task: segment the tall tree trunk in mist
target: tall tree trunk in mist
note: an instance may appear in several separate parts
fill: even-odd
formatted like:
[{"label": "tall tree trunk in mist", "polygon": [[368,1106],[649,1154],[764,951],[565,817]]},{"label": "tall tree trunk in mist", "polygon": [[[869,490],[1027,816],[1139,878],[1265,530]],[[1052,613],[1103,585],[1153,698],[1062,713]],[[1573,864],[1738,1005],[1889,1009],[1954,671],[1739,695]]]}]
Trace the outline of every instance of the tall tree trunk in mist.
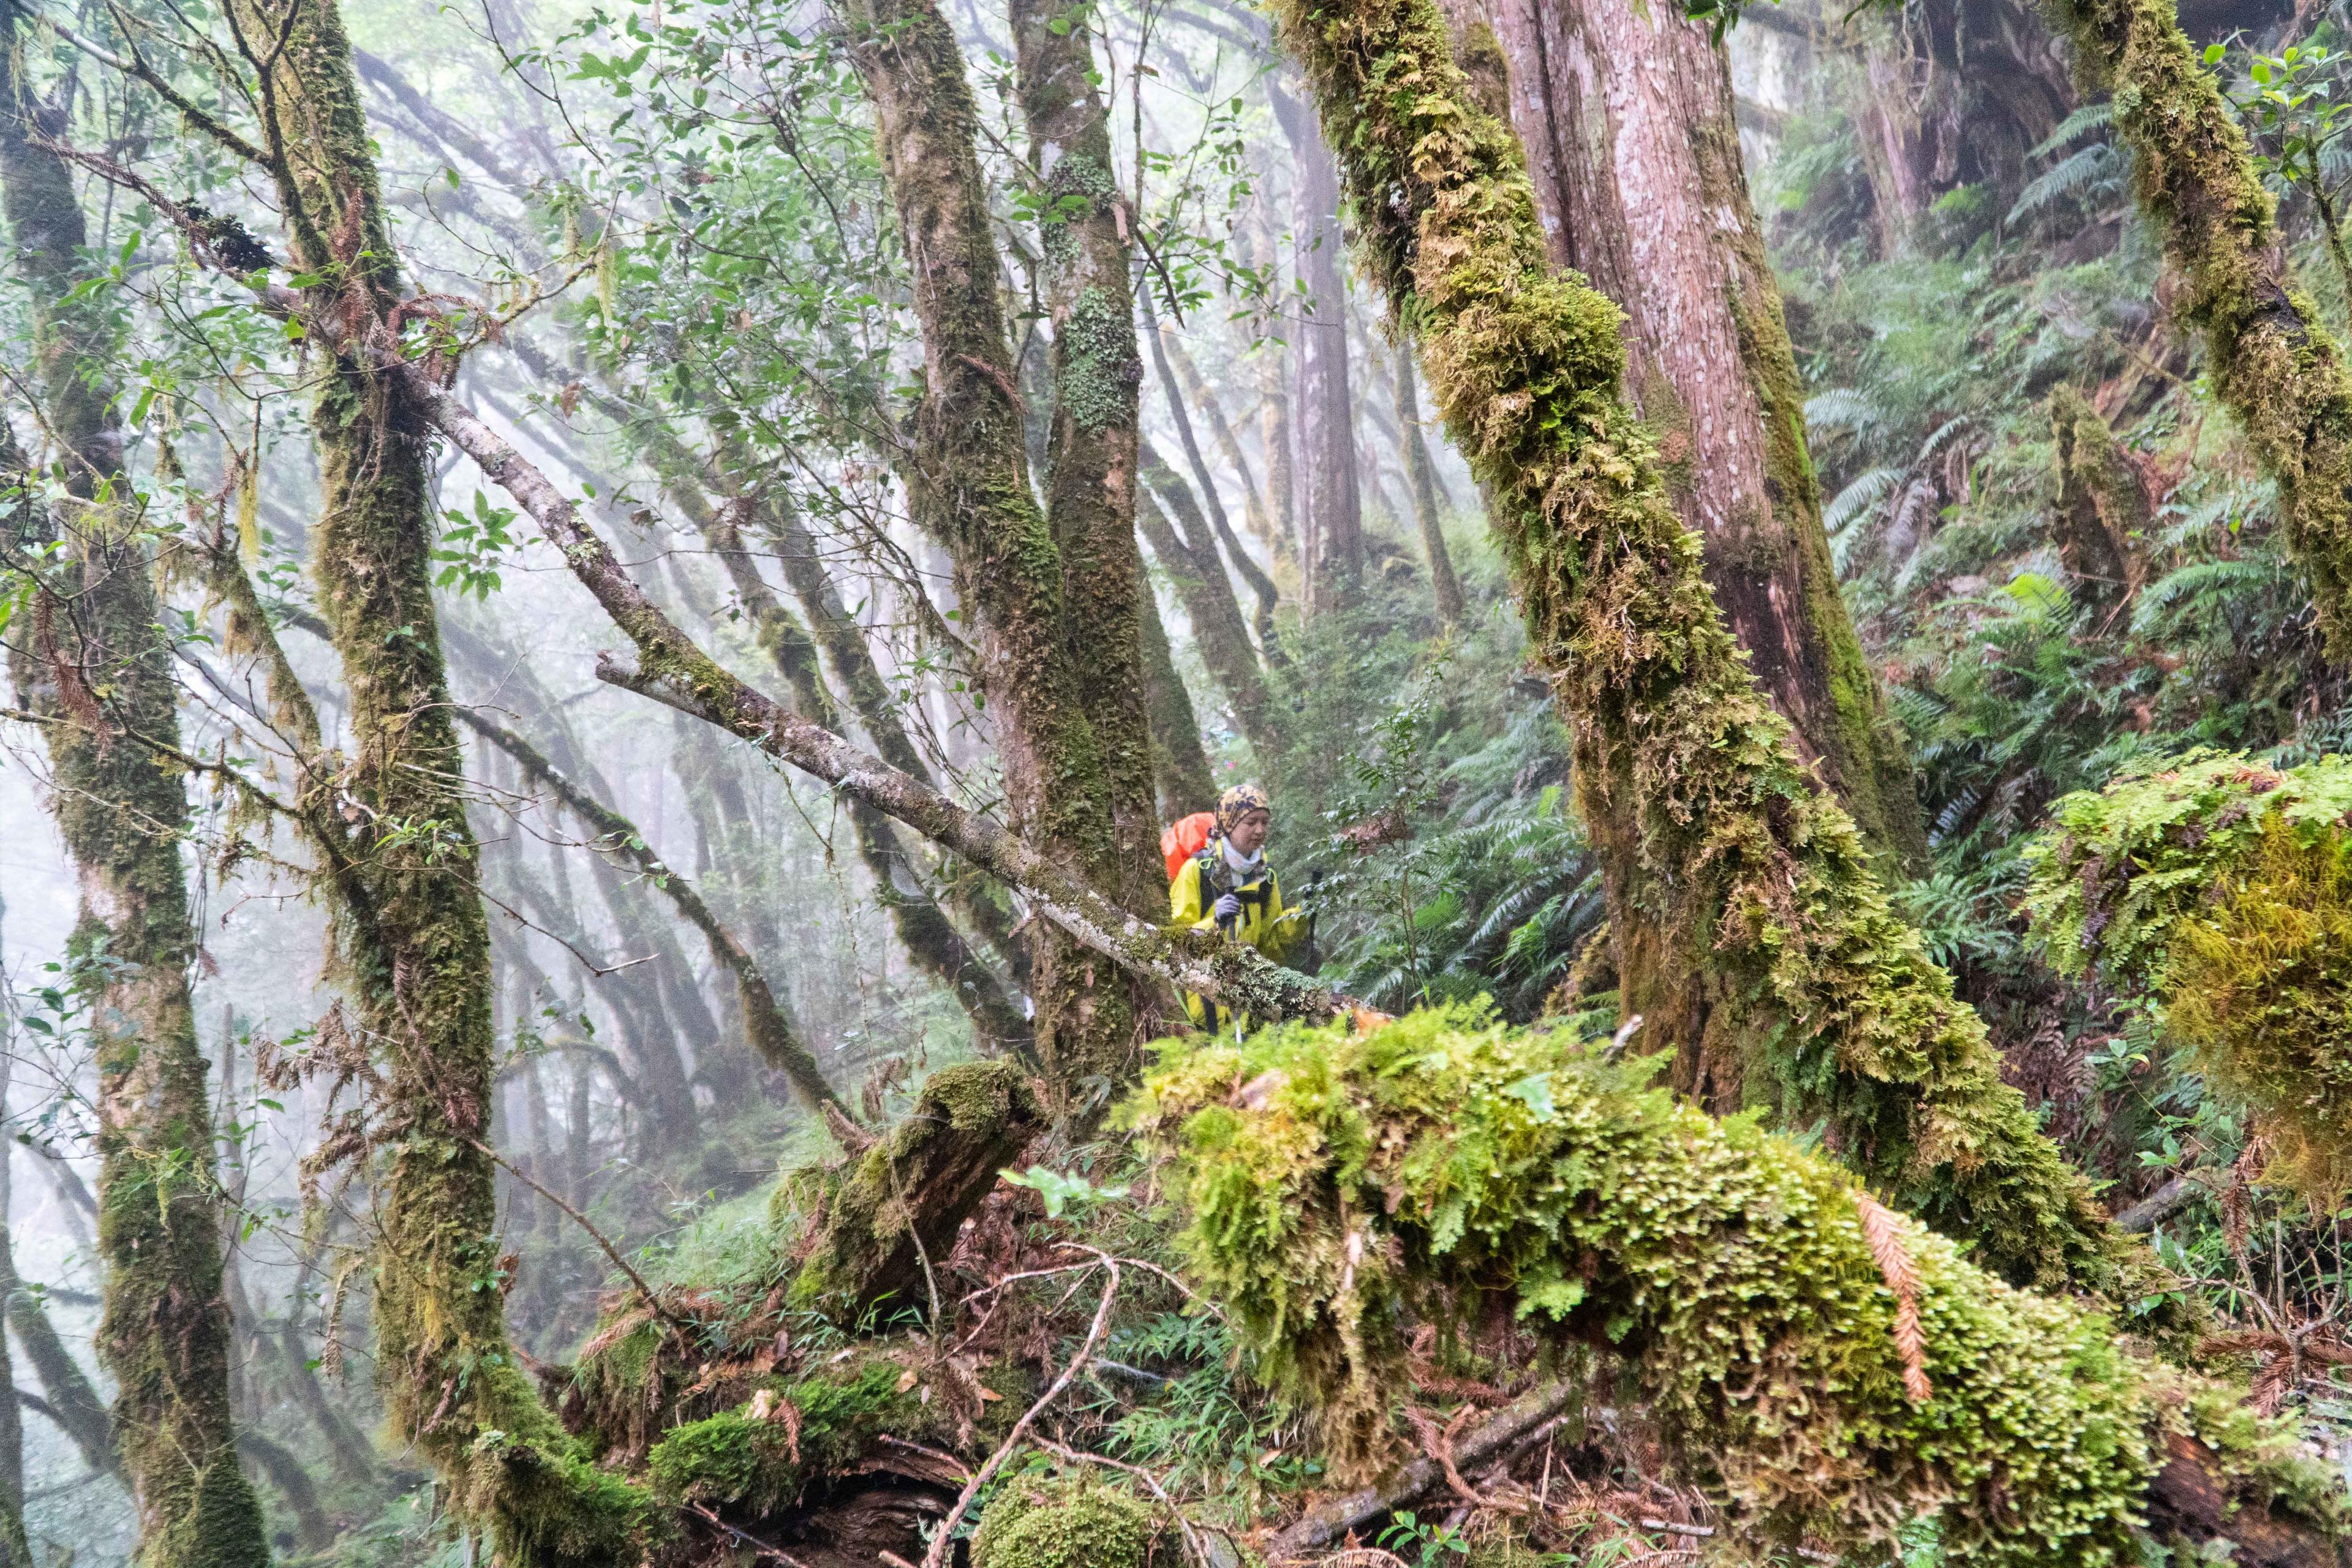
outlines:
[{"label": "tall tree trunk in mist", "polygon": [[[1266,465],[1265,500],[1270,531],[1269,551],[1276,565],[1291,564],[1306,570],[1305,541],[1297,510],[1297,482],[1291,384],[1297,345],[1285,340],[1289,336],[1277,304],[1270,303],[1251,317],[1257,342],[1254,354],[1261,444]],[[1262,198],[1245,231],[1252,266],[1267,275],[1269,293],[1279,300],[1279,272],[1270,219]]]},{"label": "tall tree trunk in mist", "polygon": [[1294,162],[1294,267],[1308,310],[1291,326],[1298,369],[1292,420],[1297,446],[1293,482],[1301,536],[1307,605],[1314,613],[1349,608],[1360,600],[1363,586],[1364,552],[1348,340],[1338,172],[1329,150],[1309,110],[1271,79],[1267,88]]},{"label": "tall tree trunk in mist", "polygon": [[1549,673],[1572,739],[1579,792],[1596,823],[1624,825],[1601,838],[1612,924],[1659,942],[1634,968],[1661,978],[1622,1005],[1643,1016],[1642,1041],[1725,1064],[1790,1126],[1821,1125],[1827,1146],[1939,1229],[1973,1242],[1982,1264],[2017,1281],[2095,1289],[2115,1300],[2136,1290],[2141,1255],[2117,1235],[2016,1090],[2005,1084],[1983,1025],[1890,906],[1852,818],[1809,778],[1717,607],[1648,437],[1620,399],[1625,363],[1614,306],[1549,259],[1516,138],[1479,105],[1433,0],[1284,0],[1282,31],[1313,81],[1330,142],[1344,150],[1367,271],[1396,312],[1415,322],[1432,395],[1487,495],[1490,518],[1528,620],[1533,658]]},{"label": "tall tree trunk in mist", "polygon": [[[1092,205],[1055,241],[1070,247],[1055,292],[1058,355],[1097,360],[1058,375],[1055,468],[1072,467],[1055,496],[1085,514],[1049,521],[1032,497],[989,211],[976,153],[977,110],[952,32],[929,0],[847,0],[843,8],[856,61],[875,106],[884,169],[913,264],[913,299],[925,345],[924,395],[911,423],[910,506],[919,523],[951,552],[959,600],[976,625],[980,667],[1015,833],[1055,847],[1110,898],[1134,910],[1157,905],[1159,879],[1135,596],[1139,589],[1131,532],[1116,542],[1104,532],[1110,498],[1087,493],[1080,468],[1101,459],[1101,432],[1123,416],[1131,431],[1135,355],[1124,263],[1113,269],[1093,255],[1097,229],[1118,222],[1108,156],[1065,176]],[[1089,1080],[1117,1082],[1130,1070],[1151,1002],[1130,978],[1108,974],[1058,930],[1041,931],[1034,981],[1038,1050],[1065,1118],[1077,1112]],[[1058,121],[1045,134],[1064,161],[1088,156]],[[1097,468],[1094,484],[1133,479]],[[1074,624],[1072,600],[1091,600]]]},{"label": "tall tree trunk in mist", "polygon": [[[1801,749],[1890,866],[1914,869],[1925,860],[1926,837],[1906,747],[1890,718],[1840,593],[1822,518],[1820,484],[1807,447],[1802,395],[1781,307],[1742,168],[1727,57],[1705,24],[1630,0],[1455,0],[1483,5],[1507,62],[1509,95],[1552,261],[1576,269],[1626,311],[1624,396],[1658,436],[1660,466],[1682,521],[1704,540],[1706,579],[1767,693],[1794,728]],[[1637,965],[1643,944],[1617,931]]]},{"label": "tall tree trunk in mist", "polygon": [[1185,609],[1202,663],[1223,693],[1237,725],[1260,760],[1278,757],[1282,744],[1277,705],[1249,639],[1248,627],[1217,552],[1214,536],[1192,489],[1147,446],[1143,458],[1143,473],[1150,493],[1139,501],[1138,525]]},{"label": "tall tree trunk in mist", "polygon": [[1464,592],[1444,539],[1433,459],[1421,422],[1412,346],[1403,344],[1396,352],[1395,390],[1404,457],[1412,492],[1412,507],[1429,565],[1433,595],[1441,622],[1450,627],[1459,625],[1465,615]]},{"label": "tall tree trunk in mist", "polygon": [[[311,419],[322,470],[323,506],[311,542],[320,608],[350,691],[353,756],[342,783],[371,822],[401,823],[404,833],[365,841],[342,916],[344,954],[360,1021],[384,1068],[375,1124],[381,1224],[374,1317],[379,1374],[393,1429],[435,1463],[460,1515],[488,1532],[512,1568],[611,1560],[626,1551],[644,1507],[635,1489],[597,1469],[542,1405],[508,1343],[498,1282],[494,1169],[488,1150],[493,1054],[489,936],[478,891],[479,851],[467,819],[463,773],[431,584],[432,512],[425,426],[397,379],[378,374],[349,340],[316,361],[320,387]],[[268,67],[271,171],[298,268],[320,279],[307,290],[322,313],[358,311],[380,324],[400,301],[402,288],[341,17],[334,0],[310,0],[288,15],[242,0],[228,14]]]},{"label": "tall tree trunk in mist", "polygon": [[47,425],[64,447],[66,490],[46,520],[12,436],[0,460],[26,489],[22,521],[67,545],[62,579],[45,585],[32,607],[32,644],[16,672],[26,707],[48,716],[54,814],[79,881],[80,914],[69,944],[89,988],[98,1081],[99,1252],[106,1270],[98,1354],[118,1384],[113,1427],[140,1515],[142,1561],[154,1568],[200,1561],[224,1568],[251,1568],[269,1559],[260,1508],[236,1457],[213,1125],[187,973],[197,957],[180,842],[189,815],[182,775],[142,742],[178,746],[177,688],[162,630],[151,550],[123,486],[111,324],[104,302],[71,297],[88,275],[86,224],[65,163],[39,141],[51,132],[30,89],[15,0],[0,0],[0,192],[31,302]]},{"label": "tall tree trunk in mist", "polygon": [[[1142,647],[1156,786],[1161,816],[1170,821],[1213,806],[1218,791],[1200,735],[1198,718],[1189,692],[1174,662],[1172,648],[1155,597],[1147,594],[1141,606]],[[1148,497],[1139,497],[1139,510],[1150,504]]]}]

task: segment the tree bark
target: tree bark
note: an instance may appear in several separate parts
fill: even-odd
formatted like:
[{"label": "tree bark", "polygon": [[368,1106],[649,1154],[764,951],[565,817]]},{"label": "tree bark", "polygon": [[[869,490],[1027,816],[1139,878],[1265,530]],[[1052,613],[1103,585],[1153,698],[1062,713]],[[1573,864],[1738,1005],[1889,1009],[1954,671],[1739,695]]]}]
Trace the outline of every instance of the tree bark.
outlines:
[{"label": "tree bark", "polygon": [[241,0],[227,11],[250,58],[268,60],[265,134],[281,212],[312,317],[356,322],[349,336],[322,345],[313,425],[322,468],[323,509],[312,540],[320,604],[349,688],[354,752],[341,784],[365,820],[354,879],[365,909],[346,913],[346,953],[359,1019],[386,1064],[374,1136],[383,1168],[375,1353],[392,1427],[436,1466],[457,1511],[487,1533],[512,1568],[609,1563],[632,1551],[646,1504],[635,1489],[597,1469],[541,1405],[507,1341],[497,1268],[494,1165],[485,1149],[493,1091],[489,934],[478,891],[479,851],[467,821],[463,771],[431,586],[427,426],[406,380],[383,374],[364,342],[385,339],[403,292],[342,19],[335,0],[310,0],[288,14]]},{"label": "tree bark", "polygon": [[1841,597],[1822,522],[1820,484],[1806,445],[1801,384],[1741,163],[1727,57],[1705,23],[1624,0],[1485,0],[1507,63],[1512,117],[1526,148],[1549,252],[1555,265],[1574,268],[1625,311],[1625,400],[1657,434],[1659,463],[1681,520],[1705,541],[1706,579],[1769,697],[1794,727],[1803,760],[1817,768],[1892,870],[1922,868],[1927,845],[1911,763]]},{"label": "tree bark", "polygon": [[[2015,1280],[2124,1293],[2137,1263],[2000,1070],[1982,1025],[1889,906],[1852,818],[1810,778],[1717,611],[1645,436],[1619,400],[1624,365],[1615,306],[1549,261],[1515,137],[1478,105],[1432,0],[1284,0],[1282,31],[1313,81],[1331,144],[1343,148],[1369,274],[1399,312],[1415,322],[1433,397],[1480,482],[1529,627],[1532,658],[1549,674],[1573,742],[1578,789],[1594,829],[1621,955],[1637,932],[1659,948],[1626,956],[1625,1016],[1642,1016],[1643,1040],[1733,1075],[1792,1126],[1821,1124],[1829,1147],[1940,1228],[1974,1241],[1986,1266]],[[1409,95],[1368,88],[1374,78],[1415,82]]]},{"label": "tree bark", "polygon": [[[1207,384],[1185,350],[1173,322],[1160,322],[1155,335],[1160,352],[1174,374],[1185,403],[1208,423],[1221,457],[1243,490],[1244,521],[1272,559],[1278,559],[1282,547],[1277,542],[1276,525],[1255,478],[1245,452],[1215,390]],[[1259,591],[1253,578],[1253,591]]]},{"label": "tree bark", "polygon": [[2060,386],[2049,399],[2060,492],[2052,521],[2060,556],[2077,604],[2108,615],[2129,601],[2137,588],[2135,534],[2144,533],[2153,511],[2143,479],[2089,401],[2071,386]]},{"label": "tree bark", "polygon": [[[22,1415],[18,1401],[10,1396],[0,1401],[0,1568],[35,1568],[23,1520],[25,1489]],[[13,1201],[12,1166],[14,1144],[0,1149],[0,1302],[12,1301],[20,1288],[14,1261],[10,1215]],[[0,1122],[7,1117],[6,1093],[13,1057],[6,1054],[13,1048],[5,1020],[0,1020]],[[0,1392],[15,1390],[15,1373],[4,1335],[0,1335]]]},{"label": "tree bark", "polygon": [[1449,628],[1460,625],[1465,614],[1464,594],[1444,536],[1433,461],[1421,423],[1412,348],[1401,345],[1396,353],[1396,396],[1405,461],[1411,484],[1413,510],[1429,564],[1433,596],[1441,623]]},{"label": "tree bark", "polygon": [[[0,193],[33,305],[35,349],[50,426],[64,448],[65,488],[56,511],[29,518],[32,534],[63,539],[63,571],[35,587],[32,644],[15,671],[25,707],[46,715],[55,787],[51,806],[79,881],[80,914],[68,945],[77,984],[89,992],[98,1079],[99,1251],[107,1271],[97,1352],[118,1384],[113,1429],[139,1512],[142,1561],[153,1568],[201,1562],[221,1568],[259,1568],[269,1560],[260,1506],[236,1459],[214,1131],[187,973],[198,952],[179,848],[189,814],[181,773],[148,745],[178,749],[177,691],[156,594],[150,542],[121,494],[124,435],[115,403],[117,342],[109,306],[74,294],[91,276],[84,219],[66,164],[45,142],[55,131],[33,96],[17,0],[0,0],[0,51],[8,79],[0,95]],[[64,1395],[81,1379],[60,1346],[35,1343],[45,1319],[20,1340]],[[34,511],[38,486],[7,435],[0,459]]]}]

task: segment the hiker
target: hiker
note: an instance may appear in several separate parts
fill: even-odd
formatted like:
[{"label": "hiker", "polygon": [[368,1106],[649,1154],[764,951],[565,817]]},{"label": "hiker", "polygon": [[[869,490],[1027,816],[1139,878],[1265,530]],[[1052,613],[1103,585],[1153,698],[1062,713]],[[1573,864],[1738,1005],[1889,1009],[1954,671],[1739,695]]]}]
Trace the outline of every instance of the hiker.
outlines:
[{"label": "hiker", "polygon": [[[1270,802],[1265,791],[1252,783],[1230,787],[1220,796],[1210,837],[1197,851],[1171,868],[1171,923],[1250,944],[1272,963],[1284,963],[1305,931],[1298,911],[1285,907],[1279,883],[1263,852],[1271,828]],[[1193,1023],[1213,1033],[1236,1023],[1234,1015],[1188,993],[1183,1000]]]}]

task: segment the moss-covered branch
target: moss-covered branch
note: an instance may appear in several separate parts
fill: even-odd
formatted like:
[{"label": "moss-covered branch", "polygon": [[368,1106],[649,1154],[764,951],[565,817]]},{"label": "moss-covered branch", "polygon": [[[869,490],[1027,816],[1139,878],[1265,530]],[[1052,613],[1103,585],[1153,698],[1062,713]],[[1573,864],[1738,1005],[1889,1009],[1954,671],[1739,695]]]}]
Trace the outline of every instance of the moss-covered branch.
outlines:
[{"label": "moss-covered branch", "polygon": [[[1864,1227],[1867,1194],[1840,1167],[1743,1120],[1722,1124],[1645,1082],[1654,1064],[1612,1065],[1563,1034],[1517,1030],[1460,1007],[1426,1010],[1367,1036],[1292,1027],[1172,1054],[1148,1080],[1139,1121],[1177,1156],[1171,1189],[1190,1217],[1182,1240],[1197,1279],[1221,1297],[1271,1375],[1311,1400],[1337,1452],[1360,1472],[1387,1458],[1411,1313],[1428,1319],[1462,1314],[1499,1294],[1546,1339],[1591,1344],[1622,1358],[1680,1468],[1717,1497],[1742,1542],[1802,1546],[1861,1561],[1927,1517],[1951,1560],[2024,1568],[2143,1562],[2141,1527],[2165,1545],[2236,1541],[2242,1561],[2335,1563],[2348,1536],[2339,1482],[2225,1390],[2123,1350],[2109,1321],[2068,1302],[2011,1289],[1964,1261],[1953,1243],[1902,1220],[1895,1267],[1876,1255]],[[1908,1388],[1896,1321],[1907,1294],[1922,1325],[1926,1398]]]},{"label": "moss-covered branch", "polygon": [[1418,338],[1433,396],[1481,483],[1529,626],[1533,657],[1550,673],[1574,742],[1578,789],[1600,849],[1625,975],[1624,1011],[1644,1016],[1643,1041],[1678,1052],[1677,1078],[1702,1091],[1729,1082],[1794,1126],[1822,1124],[1828,1143],[1881,1188],[1948,1234],[1975,1240],[1987,1265],[2013,1280],[2117,1289],[2117,1245],[2087,1190],[2001,1077],[1983,1026],[1888,903],[1853,821],[1805,771],[1725,626],[1700,571],[1700,543],[1676,519],[1648,440],[1620,402],[1619,311],[1576,277],[1549,268],[1517,144],[1462,76],[1434,0],[1286,0],[1277,7],[1284,37],[1312,80],[1330,144],[1340,150],[1369,272]]},{"label": "moss-covered branch", "polygon": [[2116,130],[2130,151],[2134,197],[2162,237],[2166,258],[2186,285],[2179,310],[2204,332],[2212,384],[2238,420],[2264,470],[2277,481],[2289,545],[2309,576],[2330,647],[2338,658],[2352,656],[2352,380],[2313,302],[2294,288],[2276,226],[2273,204],[2252,163],[2243,132],[2194,45],[2179,28],[2173,0],[2057,0],[2053,23],[2072,38],[2076,72],[2088,90],[2112,93]]}]

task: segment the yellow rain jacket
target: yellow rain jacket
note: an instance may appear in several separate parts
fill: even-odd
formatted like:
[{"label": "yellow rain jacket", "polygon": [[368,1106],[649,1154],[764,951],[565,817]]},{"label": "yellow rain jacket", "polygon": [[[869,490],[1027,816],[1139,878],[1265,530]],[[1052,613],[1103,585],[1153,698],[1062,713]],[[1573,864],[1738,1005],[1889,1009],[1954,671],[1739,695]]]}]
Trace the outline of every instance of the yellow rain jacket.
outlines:
[{"label": "yellow rain jacket", "polygon": [[[1279,884],[1268,862],[1261,860],[1254,879],[1239,882],[1223,856],[1223,839],[1213,838],[1183,866],[1170,885],[1171,925],[1209,932],[1220,931],[1213,908],[1223,892],[1236,892],[1243,905],[1236,925],[1226,928],[1227,938],[1250,944],[1270,962],[1284,963],[1306,929],[1299,912],[1285,906]],[[1190,993],[1183,997],[1187,1012],[1196,1025],[1214,1034],[1234,1026],[1234,1016]]]}]

